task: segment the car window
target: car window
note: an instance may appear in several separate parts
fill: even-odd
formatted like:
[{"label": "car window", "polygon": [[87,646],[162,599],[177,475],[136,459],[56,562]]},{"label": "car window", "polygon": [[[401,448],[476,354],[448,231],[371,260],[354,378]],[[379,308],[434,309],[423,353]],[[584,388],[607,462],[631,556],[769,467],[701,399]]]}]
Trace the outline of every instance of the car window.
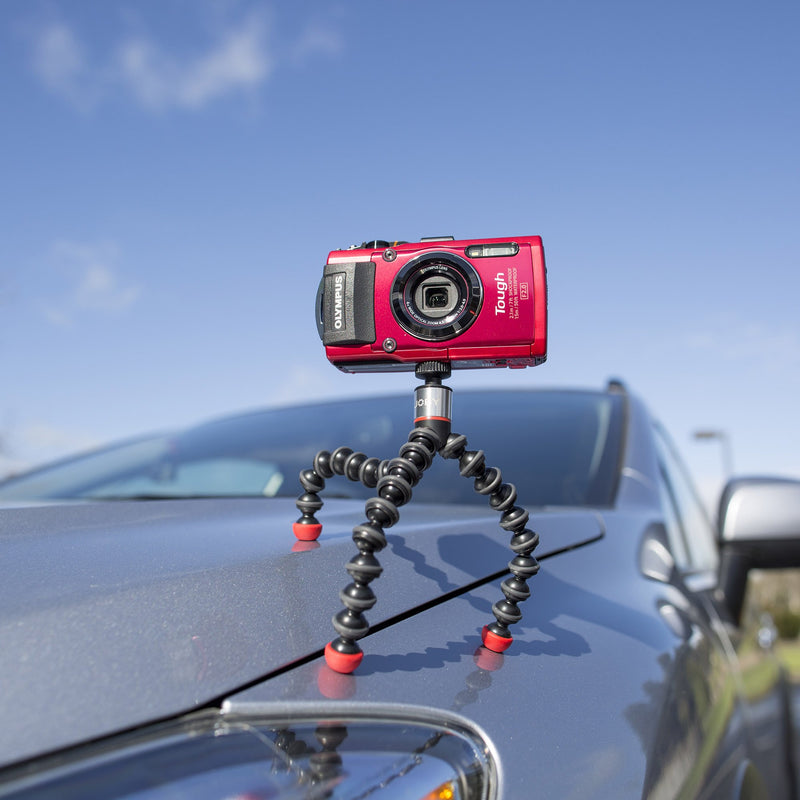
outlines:
[{"label": "car window", "polygon": [[[73,460],[0,484],[0,500],[229,496],[297,496],[300,491],[298,472],[311,466],[318,450],[344,446],[380,459],[393,459],[413,426],[412,396],[404,397],[380,397],[264,411],[217,420],[168,437],[158,437]],[[516,484],[521,502],[527,506],[610,506],[616,490],[623,422],[622,399],[616,395],[587,392],[464,392],[454,395],[453,430],[466,436],[469,449],[484,451],[487,465],[501,469],[504,481]],[[487,503],[487,499],[473,491],[473,482],[460,477],[457,464],[437,457],[414,491],[415,502]],[[335,475],[324,492],[328,495],[368,499],[374,490]]]},{"label": "car window", "polygon": [[718,553],[712,525],[685,467],[679,457],[676,449],[662,427],[656,424],[654,431],[658,454],[661,483],[660,488],[666,524],[676,562],[680,569],[689,572],[703,572],[717,569]]},{"label": "car window", "polygon": [[259,496],[276,496],[284,479],[277,465],[268,461],[231,458],[205,458],[182,463],[165,461],[154,470],[142,471],[105,482],[91,491],[94,499],[111,499],[123,496],[131,497],[218,496]]},{"label": "car window", "polygon": [[88,487],[107,487],[115,482],[129,478],[145,479],[158,474],[159,465],[167,460],[170,449],[170,436],[160,434],[124,442],[81,455],[61,460],[17,477],[13,477],[0,483],[0,500],[59,499],[80,497]]}]

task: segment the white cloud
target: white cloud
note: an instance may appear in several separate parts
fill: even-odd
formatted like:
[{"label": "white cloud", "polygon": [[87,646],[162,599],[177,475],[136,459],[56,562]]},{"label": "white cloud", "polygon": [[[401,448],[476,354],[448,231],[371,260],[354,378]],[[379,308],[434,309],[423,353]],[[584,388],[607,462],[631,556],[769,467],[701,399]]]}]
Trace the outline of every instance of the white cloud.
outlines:
[{"label": "white cloud", "polygon": [[89,78],[89,67],[83,47],[71,29],[63,23],[51,23],[43,28],[33,42],[32,63],[34,71],[49,89],[64,97],[76,106],[83,107],[91,104],[96,93],[96,89]]},{"label": "white cloud", "polygon": [[333,395],[335,387],[328,373],[321,374],[316,367],[311,368],[299,365],[292,365],[281,376],[281,380],[276,383],[266,399],[267,403],[271,405],[281,405],[295,402],[310,401],[324,397]]},{"label": "white cloud", "polygon": [[0,452],[0,479],[26,470],[37,465],[78,452],[89,450],[99,446],[102,442],[95,436],[86,432],[56,427],[49,423],[40,421],[30,421],[7,436],[3,442],[6,446]]},{"label": "white cloud", "polygon": [[261,5],[247,16],[219,21],[213,39],[189,52],[170,41],[139,31],[134,34],[129,29],[107,45],[105,52],[86,45],[76,29],[61,20],[39,28],[32,37],[31,62],[35,73],[46,87],[77,108],[87,110],[126,94],[145,110],[162,112],[174,109],[197,110],[230,95],[254,92],[272,77],[280,60],[298,66],[317,55],[333,57],[343,51],[342,39],[335,25],[312,20],[294,41],[281,40],[278,50],[272,47],[270,19]]},{"label": "white cloud", "polygon": [[34,69],[44,82],[53,88],[58,89],[68,85],[86,69],[84,53],[73,32],[64,24],[55,23],[49,25],[43,29],[34,44],[33,61]]},{"label": "white cloud", "polygon": [[707,320],[706,327],[686,335],[685,340],[688,347],[726,362],[747,363],[757,363],[770,372],[796,369],[800,364],[800,331],[789,323],[777,326],[745,320],[732,315],[720,315]]},{"label": "white cloud", "polygon": [[119,258],[118,250],[114,244],[85,244],[63,241],[57,243],[52,249],[51,257],[57,270],[63,273],[67,281],[67,290],[59,296],[46,302],[42,309],[49,322],[59,326],[70,326],[78,312],[95,311],[112,314],[125,310],[138,300],[141,295],[141,287],[121,280],[116,264]]},{"label": "white cloud", "polygon": [[344,49],[344,43],[339,31],[330,26],[317,23],[311,23],[291,48],[291,59],[296,64],[303,64],[310,58],[319,55],[338,56]]},{"label": "white cloud", "polygon": [[56,427],[48,422],[38,421],[31,421],[21,426],[13,429],[0,440],[0,480],[40,464],[75,453],[93,449],[103,442],[88,432]]},{"label": "white cloud", "polygon": [[101,443],[97,438],[87,433],[64,429],[55,427],[48,423],[40,422],[31,422],[24,426],[19,433],[19,440],[26,450],[37,452],[48,452],[57,451],[59,454],[92,448],[97,446]]},{"label": "white cloud", "polygon": [[195,109],[237,90],[255,88],[268,79],[272,69],[272,60],[267,47],[267,27],[262,16],[253,15],[238,26],[229,28],[209,51],[196,57],[182,62],[149,40],[140,38],[127,40],[118,48],[116,59],[122,81],[144,107],[158,110],[171,107]]}]

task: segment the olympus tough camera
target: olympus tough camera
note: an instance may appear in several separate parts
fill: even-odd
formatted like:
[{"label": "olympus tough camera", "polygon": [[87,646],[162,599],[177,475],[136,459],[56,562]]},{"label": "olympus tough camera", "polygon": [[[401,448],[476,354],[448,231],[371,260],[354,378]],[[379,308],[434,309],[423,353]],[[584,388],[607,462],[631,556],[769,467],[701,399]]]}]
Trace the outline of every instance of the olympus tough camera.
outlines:
[{"label": "olympus tough camera", "polygon": [[454,368],[517,367],[535,366],[545,361],[547,349],[547,303],[546,274],[542,241],[538,235],[505,239],[460,240],[449,238],[425,239],[417,243],[372,241],[351,249],[330,252],[317,295],[317,326],[329,360],[340,369],[347,372],[413,371],[421,362],[442,361]]}]

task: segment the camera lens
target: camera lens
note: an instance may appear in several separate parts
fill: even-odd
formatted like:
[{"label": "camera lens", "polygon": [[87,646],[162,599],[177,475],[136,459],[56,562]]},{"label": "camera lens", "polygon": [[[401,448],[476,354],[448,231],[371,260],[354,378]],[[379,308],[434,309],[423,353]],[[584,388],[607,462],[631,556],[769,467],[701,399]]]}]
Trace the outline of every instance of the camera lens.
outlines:
[{"label": "camera lens", "polygon": [[430,341],[440,341],[452,338],[463,332],[475,320],[482,301],[482,286],[477,273],[468,261],[454,254],[434,252],[423,255],[409,261],[396,276],[392,288],[392,310],[398,322],[405,330],[418,338]]},{"label": "camera lens", "polygon": [[452,312],[458,303],[459,297],[458,286],[450,279],[445,276],[434,276],[420,281],[414,291],[413,302],[422,314],[432,320],[442,319]]},{"label": "camera lens", "polygon": [[449,301],[448,286],[429,286],[424,288],[424,310],[430,311],[443,309],[447,307]]}]

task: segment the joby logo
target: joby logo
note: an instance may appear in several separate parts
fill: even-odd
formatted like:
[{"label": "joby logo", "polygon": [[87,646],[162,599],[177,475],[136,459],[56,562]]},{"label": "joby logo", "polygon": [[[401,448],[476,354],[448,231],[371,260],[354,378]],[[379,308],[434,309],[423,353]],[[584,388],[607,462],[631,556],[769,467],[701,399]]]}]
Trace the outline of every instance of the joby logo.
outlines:
[{"label": "joby logo", "polygon": [[417,408],[427,408],[439,409],[439,402],[435,398],[431,397],[420,397],[416,403]]},{"label": "joby logo", "polygon": [[441,406],[441,402],[435,398],[431,397],[422,397],[416,399],[415,404],[417,410],[425,410],[433,414],[439,412]]}]

